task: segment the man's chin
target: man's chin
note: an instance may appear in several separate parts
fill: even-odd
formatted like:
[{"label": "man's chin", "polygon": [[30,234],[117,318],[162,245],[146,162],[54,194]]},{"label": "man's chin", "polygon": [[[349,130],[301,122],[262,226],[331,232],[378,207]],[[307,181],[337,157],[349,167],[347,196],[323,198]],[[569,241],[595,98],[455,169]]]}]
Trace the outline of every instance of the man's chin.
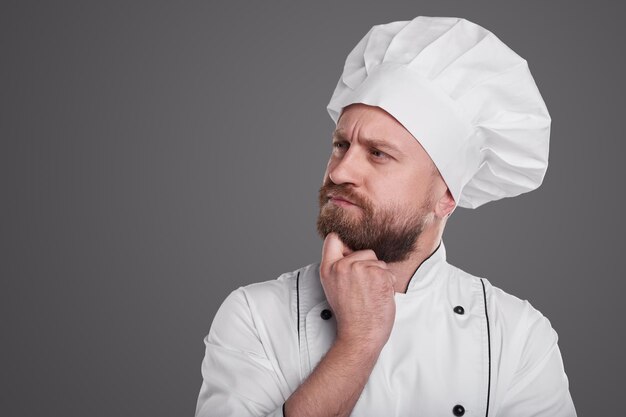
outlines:
[{"label": "man's chin", "polygon": [[344,244],[348,245],[352,249],[354,249],[348,244],[354,240],[352,237],[356,235],[352,227],[346,228],[345,225],[340,225],[336,223],[332,224],[326,223],[322,225],[318,225],[318,234],[324,239],[331,233],[337,234]]},{"label": "man's chin", "polygon": [[360,219],[363,215],[363,211],[360,207],[355,205],[343,207],[337,206],[332,203],[328,203],[331,204],[322,211],[322,215],[330,219],[335,223],[341,222],[342,223],[348,222],[352,222],[356,219]]}]

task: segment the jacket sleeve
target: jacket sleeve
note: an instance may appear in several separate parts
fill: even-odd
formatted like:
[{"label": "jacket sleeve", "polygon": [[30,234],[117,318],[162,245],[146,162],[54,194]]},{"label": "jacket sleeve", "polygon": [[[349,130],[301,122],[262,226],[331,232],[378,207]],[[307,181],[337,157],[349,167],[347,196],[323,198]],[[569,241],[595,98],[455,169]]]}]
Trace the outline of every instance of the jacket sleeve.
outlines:
[{"label": "jacket sleeve", "polygon": [[257,332],[244,289],[240,288],[231,293],[220,306],[211,326],[209,333],[204,340],[206,347],[201,369],[203,381],[198,398],[195,417],[239,417],[243,416],[258,417],[283,417],[283,404],[285,400],[279,386],[279,381]]},{"label": "jacket sleeve", "polygon": [[522,351],[518,367],[508,388],[500,410],[497,416],[516,417],[576,417],[576,413],[569,390],[569,383],[565,371],[560,351],[557,344],[558,336],[547,318],[529,305],[529,323],[524,336],[515,340],[523,345]]}]

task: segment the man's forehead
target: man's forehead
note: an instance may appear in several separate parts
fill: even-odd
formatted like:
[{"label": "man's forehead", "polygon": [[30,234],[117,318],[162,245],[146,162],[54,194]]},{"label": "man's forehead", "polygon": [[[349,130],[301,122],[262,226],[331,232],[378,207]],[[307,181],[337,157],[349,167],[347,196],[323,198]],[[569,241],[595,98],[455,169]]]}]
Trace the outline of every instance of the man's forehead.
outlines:
[{"label": "man's forehead", "polygon": [[357,129],[359,134],[358,139],[374,139],[387,142],[392,145],[402,147],[407,144],[408,140],[416,141],[412,134],[394,117],[382,108],[375,106],[371,106],[359,103],[354,103],[344,109],[338,121],[334,136],[340,137],[346,139],[350,139],[353,134],[352,130]]},{"label": "man's forehead", "polygon": [[[373,135],[371,136],[366,133],[360,132],[357,141],[365,145],[371,146],[373,147],[387,149],[402,154],[408,153],[408,151],[402,142],[407,140],[400,138],[393,138],[393,135],[389,135],[389,134],[377,136]],[[349,134],[344,129],[338,128],[333,133],[333,140],[341,140],[350,141],[354,139],[349,137]]]},{"label": "man's forehead", "polygon": [[417,139],[401,124],[397,120],[381,109],[381,111],[389,116],[391,120],[371,120],[371,122],[363,124],[359,126],[357,138],[353,138],[354,133],[349,130],[353,130],[354,124],[351,120],[342,118],[338,121],[337,126],[332,135],[333,140],[342,140],[351,141],[355,139],[363,144],[378,148],[385,148],[396,152],[400,156],[404,155],[413,158],[417,157],[420,158],[425,151]]},{"label": "man's forehead", "polygon": [[[391,155],[404,159],[405,156],[410,160],[423,162],[427,158],[434,167],[434,163],[420,142],[397,119],[385,110],[379,107],[356,103],[346,107],[338,120],[336,128],[333,133],[333,141],[340,140],[350,141],[355,140],[366,146],[370,146],[385,151],[390,151]],[[358,138],[353,138],[355,127],[358,131]]]}]

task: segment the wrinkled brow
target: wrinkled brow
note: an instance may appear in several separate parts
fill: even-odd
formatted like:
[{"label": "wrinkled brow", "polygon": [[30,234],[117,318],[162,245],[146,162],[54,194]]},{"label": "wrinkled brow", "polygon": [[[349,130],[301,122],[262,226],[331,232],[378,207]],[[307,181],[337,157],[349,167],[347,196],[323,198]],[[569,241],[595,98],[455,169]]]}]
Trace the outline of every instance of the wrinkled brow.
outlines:
[{"label": "wrinkled brow", "polygon": [[[394,145],[385,140],[381,139],[371,138],[361,138],[360,141],[366,145],[372,147],[379,149],[384,149],[404,155],[403,154],[405,153]],[[342,140],[348,142],[350,142],[341,130],[336,130],[333,134],[333,140]]]}]

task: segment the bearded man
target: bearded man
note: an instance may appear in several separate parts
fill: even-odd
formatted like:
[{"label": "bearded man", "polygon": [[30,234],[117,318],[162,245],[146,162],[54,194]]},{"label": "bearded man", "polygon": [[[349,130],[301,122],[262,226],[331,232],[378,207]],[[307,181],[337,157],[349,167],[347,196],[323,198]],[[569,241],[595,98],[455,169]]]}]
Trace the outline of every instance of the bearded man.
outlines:
[{"label": "bearded man", "polygon": [[521,194],[541,185],[547,166],[550,118],[525,61],[490,32],[466,19],[419,17],[412,20],[374,26],[351,52],[327,110],[337,125],[332,135],[332,151],[319,193],[318,233],[324,240],[320,262],[281,275],[276,279],[233,290],[219,309],[206,339],[206,351],[202,366],[203,380],[195,416],[427,416],[576,417],[556,336],[547,318],[529,304],[448,263],[442,237],[447,220],[457,206],[475,208],[490,201]]}]

